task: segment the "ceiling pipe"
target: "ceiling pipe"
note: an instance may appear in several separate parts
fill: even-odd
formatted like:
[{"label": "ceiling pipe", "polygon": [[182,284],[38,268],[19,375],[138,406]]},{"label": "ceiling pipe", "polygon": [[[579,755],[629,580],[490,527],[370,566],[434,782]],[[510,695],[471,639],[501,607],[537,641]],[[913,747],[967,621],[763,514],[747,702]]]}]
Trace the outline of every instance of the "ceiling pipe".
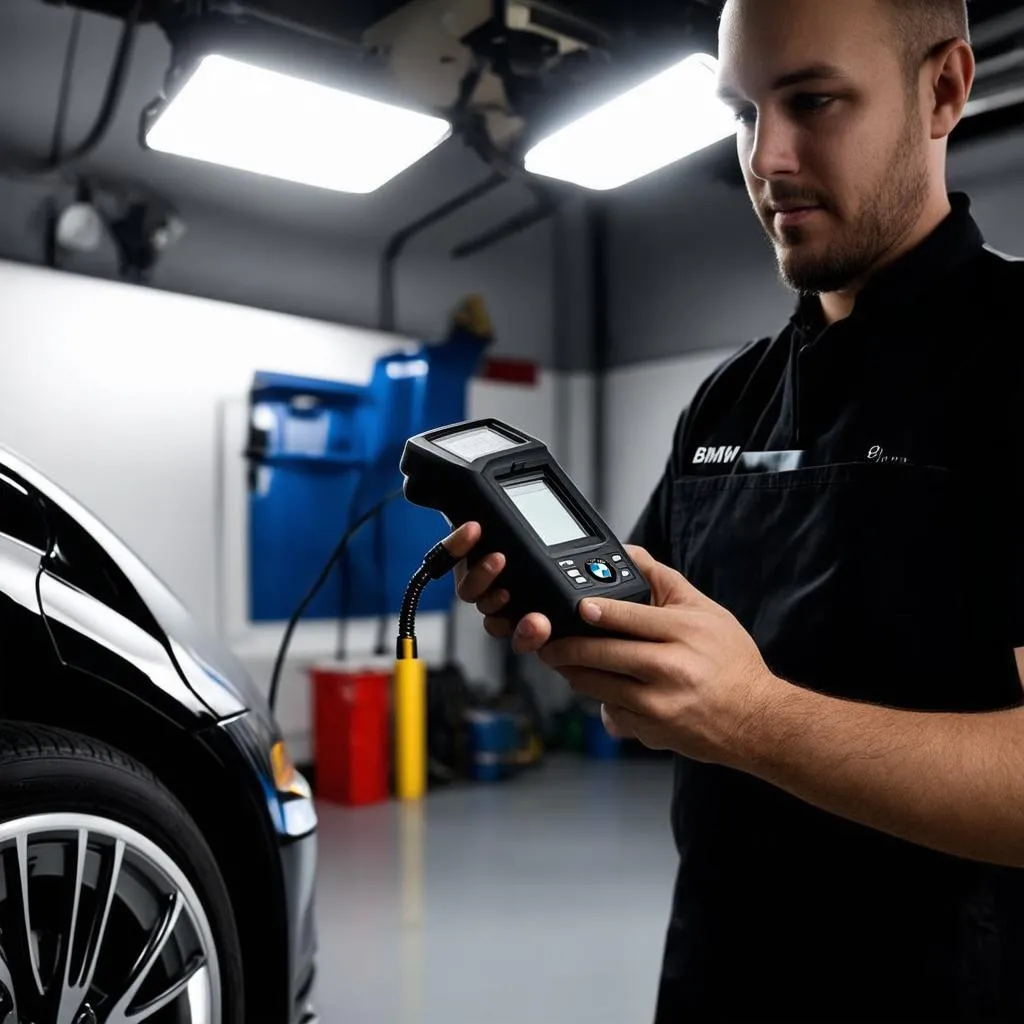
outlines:
[{"label": "ceiling pipe", "polygon": [[1006,38],[1024,31],[1024,9],[1016,9],[982,22],[972,29],[971,36],[971,42],[974,49],[979,50],[999,42]]},{"label": "ceiling pipe", "polygon": [[976,81],[982,81],[1024,66],[1024,48],[1018,47],[1001,54],[978,62],[976,70]]},{"label": "ceiling pipe", "polygon": [[[1016,47],[1008,51],[978,62],[975,79],[975,88],[963,111],[963,117],[969,118],[1011,107],[1024,102],[1024,74],[1020,74],[1024,69],[1024,47]],[[985,85],[1001,77],[1007,78],[1002,84],[986,94]],[[1024,10],[1019,15],[1024,22]]]},{"label": "ceiling pipe", "polygon": [[1024,83],[1011,88],[995,93],[990,96],[980,97],[971,100],[964,106],[963,117],[969,118],[1004,109],[1024,103]]},{"label": "ceiling pipe", "polygon": [[411,240],[432,226],[446,219],[465,207],[498,189],[507,181],[504,175],[494,171],[488,178],[434,209],[396,233],[390,240],[384,252],[380,266],[378,323],[381,330],[391,332],[396,329],[395,273],[397,260]]}]

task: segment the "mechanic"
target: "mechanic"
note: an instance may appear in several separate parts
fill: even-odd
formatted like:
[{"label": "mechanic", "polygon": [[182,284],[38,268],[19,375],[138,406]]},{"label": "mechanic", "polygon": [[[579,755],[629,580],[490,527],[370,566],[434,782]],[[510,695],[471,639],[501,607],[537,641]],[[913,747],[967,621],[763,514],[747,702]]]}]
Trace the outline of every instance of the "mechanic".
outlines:
[{"label": "mechanic", "polygon": [[[512,637],[516,651],[536,651],[579,692],[601,701],[609,730],[676,753],[672,821],[680,859],[658,999],[657,1022],[1024,1020],[1024,544],[1019,515],[1024,495],[1024,372],[1020,322],[1024,266],[987,247],[964,194],[946,192],[947,140],[963,113],[976,74],[964,0],[727,0],[720,25],[720,87],[738,119],[738,151],[752,203],[774,247],[781,276],[796,296],[794,316],[778,335],[749,343],[707,379],[679,420],[668,465],[632,535],[632,553],[653,584],[652,607],[587,599],[580,613],[630,639],[548,641],[548,623],[536,614],[520,620]],[[459,596],[479,607],[492,636],[510,635],[500,610],[509,596],[493,585],[505,557],[496,551],[470,571],[459,566]],[[471,551],[481,533],[469,522],[446,541],[456,557]]]}]

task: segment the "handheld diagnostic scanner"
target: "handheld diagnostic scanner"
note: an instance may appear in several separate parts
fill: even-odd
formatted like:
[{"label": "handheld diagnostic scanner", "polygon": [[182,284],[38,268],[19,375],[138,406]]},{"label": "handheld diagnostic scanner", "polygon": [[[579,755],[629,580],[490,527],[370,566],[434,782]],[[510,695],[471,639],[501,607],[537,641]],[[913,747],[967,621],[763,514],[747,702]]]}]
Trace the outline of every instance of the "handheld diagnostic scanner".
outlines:
[{"label": "handheld diagnostic scanner", "polygon": [[471,520],[481,523],[482,538],[467,560],[473,564],[492,552],[503,552],[507,565],[493,585],[507,590],[511,599],[501,615],[514,623],[530,612],[544,613],[552,623],[552,639],[569,635],[608,635],[580,618],[577,609],[582,598],[597,596],[641,603],[650,602],[650,588],[612,532],[540,441],[496,419],[478,419],[435,429],[408,439],[401,459],[405,497],[413,504],[439,511],[454,529]]}]

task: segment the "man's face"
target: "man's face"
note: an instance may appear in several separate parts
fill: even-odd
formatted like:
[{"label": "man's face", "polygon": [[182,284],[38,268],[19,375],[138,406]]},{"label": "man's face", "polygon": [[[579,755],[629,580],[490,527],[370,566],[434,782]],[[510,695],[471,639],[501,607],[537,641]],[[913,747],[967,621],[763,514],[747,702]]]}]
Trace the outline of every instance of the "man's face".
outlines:
[{"label": "man's face", "polygon": [[720,36],[720,86],[739,119],[738,151],[750,197],[775,249],[783,279],[794,290],[812,293],[839,291],[859,281],[908,235],[919,217],[927,193],[927,138],[916,96],[909,95],[906,76],[882,0],[729,0],[723,15]]}]

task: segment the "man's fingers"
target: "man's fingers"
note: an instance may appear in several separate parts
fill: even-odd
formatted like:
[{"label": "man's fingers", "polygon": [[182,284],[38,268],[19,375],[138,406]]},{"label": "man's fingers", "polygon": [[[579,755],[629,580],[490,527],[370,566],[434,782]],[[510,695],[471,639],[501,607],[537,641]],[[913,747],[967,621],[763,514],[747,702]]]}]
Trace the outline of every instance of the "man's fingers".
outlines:
[{"label": "man's fingers", "polygon": [[491,617],[484,618],[484,630],[491,636],[497,639],[507,639],[511,637],[512,633],[512,627],[508,620],[498,617]]},{"label": "man's fingers", "polygon": [[496,578],[503,570],[506,564],[504,555],[496,552],[488,555],[480,562],[467,571],[458,585],[458,596],[466,603],[475,604],[483,598],[491,588]]},{"label": "man's fingers", "polygon": [[657,568],[661,564],[643,547],[631,545],[626,545],[626,552],[640,571],[648,578]]},{"label": "man's fingers", "polygon": [[567,637],[547,646],[540,654],[541,659],[551,668],[557,670],[578,668],[598,670],[613,674],[639,679],[645,678],[645,662],[649,656],[648,650],[657,650],[658,645],[614,638],[595,638]]},{"label": "man's fingers", "polygon": [[641,715],[650,710],[651,695],[648,688],[634,678],[609,672],[586,668],[568,667],[559,671],[575,693],[592,699],[592,700]]},{"label": "man's fingers", "polygon": [[601,709],[602,721],[607,732],[614,738],[623,740],[639,739],[637,730],[641,720],[639,716],[621,707],[602,704]]},{"label": "man's fingers", "polygon": [[462,560],[469,554],[479,541],[483,530],[478,522],[467,522],[458,528],[442,541],[442,545],[449,554],[454,558]]},{"label": "man's fingers", "polygon": [[513,650],[518,654],[525,654],[537,652],[548,642],[551,634],[551,625],[546,617],[538,613],[530,613],[519,622],[517,628],[513,631],[513,624],[507,618],[498,616],[488,616],[484,621],[485,629],[489,635],[501,639],[511,638]]},{"label": "man's fingers", "polygon": [[474,604],[482,598],[490,589],[495,579],[505,567],[505,560],[503,555],[495,553],[490,554],[470,569],[465,559],[476,547],[482,537],[482,529],[479,523],[471,521],[462,525],[441,542],[451,556],[459,560],[455,569],[456,587],[459,598],[467,603]]},{"label": "man's fingers", "polygon": [[509,591],[502,589],[490,591],[481,598],[477,603],[477,610],[485,616],[497,616],[508,603],[510,599]]},{"label": "man's fingers", "polygon": [[537,652],[548,643],[552,630],[551,624],[547,617],[539,613],[530,613],[520,620],[513,635],[513,649],[518,655]]},{"label": "man's fingers", "polygon": [[659,562],[645,549],[637,546],[627,545],[626,550],[640,572],[647,580],[651,587],[653,605],[700,603],[706,600],[705,596],[678,572]]},{"label": "man's fingers", "polygon": [[581,601],[578,613],[585,621],[611,633],[620,633],[639,639],[653,641],[679,640],[679,610],[605,598],[594,598]]}]

